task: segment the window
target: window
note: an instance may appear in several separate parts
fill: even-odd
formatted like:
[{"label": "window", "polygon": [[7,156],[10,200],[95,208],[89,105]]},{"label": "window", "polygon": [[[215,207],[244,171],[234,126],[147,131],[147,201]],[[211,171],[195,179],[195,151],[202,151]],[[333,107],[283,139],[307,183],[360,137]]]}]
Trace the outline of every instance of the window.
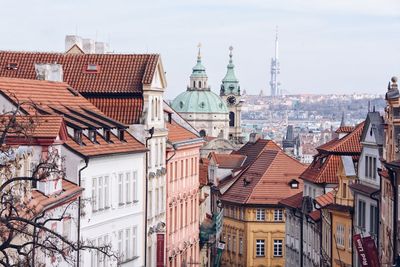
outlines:
[{"label": "window", "polygon": [[132,188],[133,194],[133,201],[137,201],[138,199],[137,192],[138,194],[137,189],[137,171],[134,171],[133,174]]},{"label": "window", "polygon": [[342,224],[337,224],[336,227],[336,242],[338,246],[344,247],[344,240],[345,226]]},{"label": "window", "polygon": [[131,191],[131,175],[128,171],[125,175],[125,186],[126,194],[125,192],[126,203],[131,203],[132,199],[130,198],[132,198]]},{"label": "window", "polygon": [[186,212],[185,217],[185,225],[187,226],[189,223],[189,218],[188,216],[189,212],[188,205],[188,201],[185,201],[185,212],[186,210],[185,214]]},{"label": "window", "polygon": [[232,239],[232,252],[236,253],[236,236],[233,236]]},{"label": "window", "polygon": [[371,179],[376,179],[377,164],[377,160],[376,157],[369,156],[365,156],[365,177]]},{"label": "window", "polygon": [[152,217],[152,191],[148,191],[148,209],[149,217]]},{"label": "window", "polygon": [[378,228],[378,208],[372,205],[370,207],[370,229],[369,229],[371,236],[377,236]]},{"label": "window", "polygon": [[159,188],[156,188],[155,193],[155,214],[158,215],[159,213]]},{"label": "window", "polygon": [[155,145],[155,166],[157,167],[159,164],[159,153],[158,149],[159,145],[157,142]]},{"label": "window", "polygon": [[137,228],[136,225],[133,229],[132,238],[133,239],[132,246],[132,250],[133,256],[137,256]]},{"label": "window", "polygon": [[239,254],[242,255],[243,253],[243,238],[239,238]]},{"label": "window", "polygon": [[128,227],[128,229],[125,229],[125,248],[126,256],[129,260],[132,257],[131,252],[132,254],[131,247],[131,231]]},{"label": "window", "polygon": [[181,203],[180,206],[180,228],[184,227],[183,226],[183,203]]},{"label": "window", "polygon": [[244,208],[240,208],[240,220],[244,220]]},{"label": "window", "polygon": [[366,203],[364,201],[360,200],[359,199],[358,206],[358,225],[361,229],[365,230],[365,221]]},{"label": "window", "polygon": [[99,177],[98,180],[98,197],[99,201],[98,206],[99,210],[102,210],[104,207],[103,189],[103,177]]},{"label": "window", "polygon": [[265,240],[257,239],[256,242],[256,256],[259,257],[263,257],[265,254]]},{"label": "window", "polygon": [[162,185],[160,188],[160,197],[161,201],[160,206],[160,212],[164,212],[164,188]]},{"label": "window", "polygon": [[118,197],[119,205],[122,205],[124,203],[123,194],[123,175],[121,172],[118,177]]},{"label": "window", "polygon": [[97,203],[98,205],[97,198],[97,178],[93,178],[92,181],[92,210],[93,212],[97,211],[98,208]]},{"label": "window", "polygon": [[177,206],[175,206],[174,209],[174,228],[173,226],[174,231],[177,231],[178,228],[177,223],[178,212],[177,211]]},{"label": "window", "polygon": [[109,176],[105,176],[104,179],[104,202],[105,208],[109,208],[110,207],[109,198]]},{"label": "window", "polygon": [[283,248],[282,245],[283,241],[281,240],[274,240],[274,257],[282,257],[282,252]]},{"label": "window", "polygon": [[348,229],[348,249],[351,250],[352,248],[352,230],[350,226]]},{"label": "window", "polygon": [[228,236],[227,240],[228,238],[227,243],[227,250],[230,251],[231,251],[231,238],[229,234]]},{"label": "window", "polygon": [[279,209],[275,209],[274,212],[274,221],[283,221],[283,210]]},{"label": "window", "polygon": [[118,251],[122,257],[122,259],[124,259],[124,255],[125,256],[123,252],[123,230],[120,230],[118,233]]},{"label": "window", "polygon": [[342,197],[345,198],[347,197],[347,184],[345,183],[343,183],[342,193]]},{"label": "window", "polygon": [[259,221],[264,221],[265,219],[265,209],[256,209],[256,220]]}]

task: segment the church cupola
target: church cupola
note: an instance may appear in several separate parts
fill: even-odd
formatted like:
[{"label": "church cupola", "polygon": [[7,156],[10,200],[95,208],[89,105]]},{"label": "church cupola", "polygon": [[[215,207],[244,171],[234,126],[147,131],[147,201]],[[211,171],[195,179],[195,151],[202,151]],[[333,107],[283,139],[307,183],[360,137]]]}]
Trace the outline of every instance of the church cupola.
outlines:
[{"label": "church cupola", "polygon": [[234,66],[232,58],[233,56],[232,52],[234,47],[230,46],[229,49],[230,50],[229,57],[229,63],[227,66],[227,71],[225,76],[222,81],[220,94],[221,96],[225,95],[229,95],[231,94],[240,96],[240,88],[239,81],[236,77],[234,70],[235,64]]},{"label": "church cupola", "polygon": [[192,73],[190,77],[190,85],[188,86],[188,90],[210,90],[210,89],[207,82],[208,82],[208,78],[206,72],[206,70],[202,63],[201,58],[201,52],[200,47],[201,49],[201,44],[199,44],[198,47],[198,52],[197,61],[196,65],[192,68]]}]

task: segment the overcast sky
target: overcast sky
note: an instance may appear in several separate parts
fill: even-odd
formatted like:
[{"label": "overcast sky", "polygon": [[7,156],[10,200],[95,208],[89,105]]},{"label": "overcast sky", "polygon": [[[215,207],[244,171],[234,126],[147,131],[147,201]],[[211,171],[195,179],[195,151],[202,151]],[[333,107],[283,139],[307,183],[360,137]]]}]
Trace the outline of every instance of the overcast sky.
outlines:
[{"label": "overcast sky", "polygon": [[281,82],[284,89],[291,93],[351,93],[355,92],[384,93],[387,83],[392,75],[400,75],[400,0],[394,0],[259,0],[204,0],[200,1],[182,0],[147,1],[97,0],[27,0],[23,1],[0,1],[0,50],[64,51],[64,39],[66,34],[77,34],[81,36],[109,42],[113,51],[127,53],[160,53],[167,73],[167,98],[171,99],[186,89],[191,69],[195,64],[198,42],[202,43],[203,62],[206,67],[212,89],[217,93],[228,62],[228,46],[234,46],[234,61],[242,89],[246,89],[248,93],[257,93],[262,89],[269,94],[270,60],[274,53],[275,25],[279,26],[281,70]]}]

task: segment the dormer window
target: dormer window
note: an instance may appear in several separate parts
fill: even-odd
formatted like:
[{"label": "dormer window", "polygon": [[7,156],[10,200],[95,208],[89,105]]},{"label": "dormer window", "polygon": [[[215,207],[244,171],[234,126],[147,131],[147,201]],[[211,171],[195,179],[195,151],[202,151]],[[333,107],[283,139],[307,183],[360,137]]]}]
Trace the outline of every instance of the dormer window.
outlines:
[{"label": "dormer window", "polygon": [[14,62],[15,63],[9,63],[6,68],[8,70],[17,70],[18,68],[18,64]]},{"label": "dormer window", "polygon": [[86,72],[92,73],[96,73],[99,72],[100,68],[100,66],[96,64],[88,64],[86,68]]},{"label": "dormer window", "polygon": [[105,129],[104,132],[104,138],[106,142],[110,142],[110,138],[111,134],[109,129]]},{"label": "dormer window", "polygon": [[120,141],[125,141],[124,137],[125,131],[124,129],[119,129],[118,132],[118,137]]},{"label": "dormer window", "polygon": [[74,132],[74,140],[80,145],[82,145],[82,131],[78,129],[75,129]]},{"label": "dormer window", "polygon": [[94,143],[97,143],[96,138],[97,133],[96,130],[89,130],[89,140]]},{"label": "dormer window", "polygon": [[293,189],[298,189],[299,187],[299,182],[297,180],[293,179],[289,182],[289,185],[292,190]]}]

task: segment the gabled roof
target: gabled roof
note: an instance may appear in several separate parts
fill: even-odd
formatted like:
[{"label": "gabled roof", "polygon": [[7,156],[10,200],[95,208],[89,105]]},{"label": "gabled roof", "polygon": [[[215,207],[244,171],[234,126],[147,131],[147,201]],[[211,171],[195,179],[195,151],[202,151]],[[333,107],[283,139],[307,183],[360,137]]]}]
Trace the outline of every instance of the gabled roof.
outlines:
[{"label": "gabled roof", "polygon": [[355,127],[353,131],[349,133],[345,136],[341,138],[336,138],[316,148],[319,152],[333,154],[342,154],[349,155],[362,153],[361,152],[362,147],[360,141],[360,137],[364,127],[365,122],[362,122]]},{"label": "gabled roof", "polygon": [[243,165],[243,166],[247,166],[253,163],[263,151],[268,150],[273,150],[277,151],[282,149],[276,144],[276,143],[271,140],[262,139],[258,139],[256,142],[252,143],[253,142],[248,142],[244,145],[238,150],[230,153],[234,155],[237,154],[246,156],[246,159]]},{"label": "gabled roof", "polygon": [[305,166],[296,160],[287,155],[282,150],[273,148],[272,149],[263,151],[249,168],[242,172],[239,177],[221,198],[223,201],[244,204],[278,205],[279,201],[288,196],[298,193],[302,190],[302,185],[297,189],[292,189],[288,183],[294,178],[296,178],[304,171]]},{"label": "gabled roof", "polygon": [[[15,105],[21,104],[22,111],[30,115],[56,115],[63,116],[66,125],[74,129],[83,130],[92,130],[115,129],[124,130],[126,126],[106,116],[92,104],[73,89],[65,83],[23,79],[5,78],[0,78],[0,93],[11,101]],[[112,133],[110,133],[110,142],[106,142],[99,132],[97,132],[96,142],[92,142],[85,134],[82,134],[83,145],[77,144],[72,137],[67,140],[65,144],[84,156],[95,156],[108,154],[121,153],[143,152],[146,150],[143,144],[138,141],[126,131],[124,133],[124,140],[120,140]]]},{"label": "gabled roof", "polygon": [[[75,54],[53,53],[25,52],[0,51],[0,77],[6,77],[32,79],[36,79],[35,67],[35,63],[54,63],[61,64],[63,68],[64,81],[80,92],[83,93],[139,93],[143,90],[143,85],[150,84],[156,71],[156,67],[159,60],[159,54]],[[95,72],[87,71],[88,64],[97,65],[99,70]],[[6,68],[9,63],[16,63],[18,69],[14,70]]]},{"label": "gabled roof", "polygon": [[384,120],[380,113],[375,111],[376,112],[368,112],[367,117],[365,121],[365,125],[361,135],[361,142],[365,141],[367,134],[371,134],[368,131],[370,125],[372,126],[370,131],[373,131],[375,138],[376,144],[382,146],[384,142]]},{"label": "gabled roof", "polygon": [[210,159],[213,159],[218,166],[219,168],[232,169],[240,168],[243,164],[246,159],[246,156],[238,154],[218,154],[214,152],[213,151],[210,155]]}]

